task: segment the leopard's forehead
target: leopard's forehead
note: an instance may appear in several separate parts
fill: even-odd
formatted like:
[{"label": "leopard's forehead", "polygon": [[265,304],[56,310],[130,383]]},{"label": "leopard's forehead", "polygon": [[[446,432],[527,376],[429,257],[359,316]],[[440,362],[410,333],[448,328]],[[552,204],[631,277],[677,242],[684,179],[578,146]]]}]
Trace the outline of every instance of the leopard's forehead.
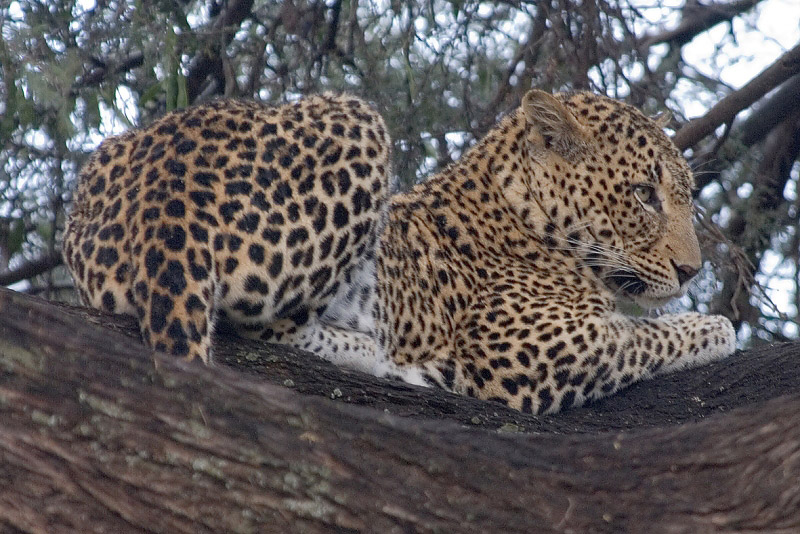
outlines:
[{"label": "leopard's forehead", "polygon": [[607,97],[589,92],[568,92],[554,95],[571,110],[581,124],[590,130],[593,137],[605,150],[645,162],[656,162],[668,169],[674,178],[672,188],[679,198],[688,201],[695,186],[694,178],[686,161],[671,139],[667,136],[657,122],[646,116],[635,107]]}]

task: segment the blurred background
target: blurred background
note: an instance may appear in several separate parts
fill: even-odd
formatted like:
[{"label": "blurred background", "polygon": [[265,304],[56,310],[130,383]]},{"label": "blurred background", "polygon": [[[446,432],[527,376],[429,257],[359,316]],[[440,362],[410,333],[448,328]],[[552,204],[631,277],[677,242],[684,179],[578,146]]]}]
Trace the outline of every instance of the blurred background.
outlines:
[{"label": "blurred background", "polygon": [[370,100],[386,118],[393,138],[396,187],[404,190],[450,163],[479,138],[532,87],[548,90],[590,89],[628,102],[653,115],[668,109],[673,117],[668,129],[694,168],[697,180],[698,229],[707,262],[688,295],[672,308],[725,314],[736,324],[741,346],[798,338],[800,295],[798,212],[800,131],[800,3],[796,0],[547,0],[480,2],[468,0],[140,0],[136,1],[0,0],[0,285],[52,299],[75,301],[71,281],[60,261],[60,239],[79,167],[104,137],[146,124],[169,110],[220,97],[238,97],[276,104],[325,90],[345,90]]}]

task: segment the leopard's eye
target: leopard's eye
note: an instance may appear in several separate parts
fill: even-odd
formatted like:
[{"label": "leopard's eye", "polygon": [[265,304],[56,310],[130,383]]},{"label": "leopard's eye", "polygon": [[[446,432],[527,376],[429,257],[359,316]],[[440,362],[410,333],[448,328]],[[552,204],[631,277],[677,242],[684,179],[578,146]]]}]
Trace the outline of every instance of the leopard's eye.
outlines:
[{"label": "leopard's eye", "polygon": [[660,202],[656,194],[655,188],[649,184],[637,184],[633,186],[633,193],[639,202],[646,206],[657,208],[660,206]]}]

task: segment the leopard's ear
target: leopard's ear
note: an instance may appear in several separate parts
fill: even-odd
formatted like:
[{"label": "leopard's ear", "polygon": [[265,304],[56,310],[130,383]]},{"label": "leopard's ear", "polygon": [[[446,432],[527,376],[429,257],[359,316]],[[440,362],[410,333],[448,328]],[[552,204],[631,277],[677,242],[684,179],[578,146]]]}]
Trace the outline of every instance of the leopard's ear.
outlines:
[{"label": "leopard's ear", "polygon": [[669,125],[670,121],[672,120],[672,116],[671,112],[667,110],[668,111],[662,111],[651,117],[651,121],[652,120],[662,129]]},{"label": "leopard's ear", "polygon": [[589,134],[568,108],[552,95],[536,88],[527,92],[522,101],[522,108],[530,130],[529,138],[535,143],[540,143],[567,160],[571,160],[579,156],[588,149],[589,141]]}]

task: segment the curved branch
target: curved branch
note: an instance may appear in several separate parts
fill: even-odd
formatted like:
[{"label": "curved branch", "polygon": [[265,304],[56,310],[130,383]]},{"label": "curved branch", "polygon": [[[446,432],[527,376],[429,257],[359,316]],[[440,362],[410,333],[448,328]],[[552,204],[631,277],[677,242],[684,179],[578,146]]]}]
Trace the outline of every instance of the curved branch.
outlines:
[{"label": "curved branch", "polygon": [[[724,413],[700,423],[624,433],[526,435],[471,429],[445,421],[412,420],[291,391],[222,367],[210,368],[151,353],[121,334],[90,325],[44,302],[0,289],[0,480],[0,525],[23,532],[204,532],[238,531],[323,533],[332,531],[413,532],[622,532],[799,531],[800,517],[800,394],[798,387],[797,345],[765,350],[738,381],[771,385],[784,374],[793,385],[795,394]],[[716,382],[690,399],[696,409],[721,386]],[[453,396],[405,386],[405,390],[447,399]],[[749,360],[743,355],[722,364],[736,368]],[[239,359],[250,360],[257,355],[238,346]],[[586,413],[602,425],[603,410]]]},{"label": "curved branch", "polygon": [[688,123],[675,134],[673,140],[679,149],[684,150],[693,146],[719,126],[731,122],[740,111],[747,108],[764,95],[794,75],[800,73],[800,44],[798,44],[740,89],[722,99],[703,116]]},{"label": "curved branch", "polygon": [[771,131],[788,117],[800,109],[800,75],[796,75],[780,86],[775,93],[766,98],[764,102],[760,102],[739,128],[741,141],[746,146],[751,146],[765,138]]},{"label": "curved branch", "polygon": [[657,44],[668,43],[681,46],[689,42],[697,35],[722,22],[726,22],[756,6],[761,0],[741,0],[737,2],[703,5],[695,3],[682,9],[682,21],[676,28],[654,35],[646,36],[640,41],[640,45],[646,48]]},{"label": "curved branch", "polygon": [[62,264],[63,260],[62,255],[57,253],[52,255],[47,254],[39,258],[25,262],[14,269],[9,271],[0,273],[0,286],[10,285],[23,280],[45,273],[53,268]]},{"label": "curved branch", "polygon": [[[729,136],[746,147],[750,147],[764,140],[774,129],[778,127],[790,117],[800,112],[800,101],[797,97],[800,92],[800,75],[796,75],[782,84],[773,94],[766,97],[755,106],[745,121],[736,123]],[[719,141],[716,143],[714,148],[692,156],[691,163],[693,168],[702,169],[701,173],[695,174],[696,188],[695,193],[699,194],[702,189],[711,182],[718,180],[728,158],[719,156],[719,149],[725,144]]]}]

